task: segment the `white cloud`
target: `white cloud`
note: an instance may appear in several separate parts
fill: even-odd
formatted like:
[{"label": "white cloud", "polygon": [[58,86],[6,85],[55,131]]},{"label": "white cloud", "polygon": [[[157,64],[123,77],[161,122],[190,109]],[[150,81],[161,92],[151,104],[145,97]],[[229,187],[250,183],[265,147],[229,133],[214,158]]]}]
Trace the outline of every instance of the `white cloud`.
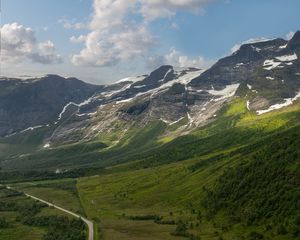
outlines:
[{"label": "white cloud", "polygon": [[56,50],[54,45],[52,41],[48,40],[49,41],[43,42],[38,44],[38,51],[30,54],[29,57],[33,62],[43,63],[44,64],[61,63],[62,61],[62,57],[58,54],[56,54]]},{"label": "white cloud", "polygon": [[72,36],[70,39],[71,42],[74,43],[78,43],[85,42],[86,38],[86,36],[85,35],[81,35],[78,37]]},{"label": "white cloud", "polygon": [[141,56],[148,50],[153,46],[154,42],[155,41],[153,36],[151,35],[146,26],[138,26],[140,27],[135,27],[127,29],[121,33],[119,34],[117,33],[113,35],[112,34],[111,41],[118,52],[119,58],[122,59],[128,59],[137,56]]},{"label": "white cloud", "polygon": [[[156,43],[156,38],[150,32],[148,28],[148,23],[159,18],[170,18],[175,15],[177,11],[191,11],[195,13],[200,13],[204,6],[215,0],[155,0],[151,1],[145,0],[94,0],[93,5],[94,10],[89,23],[81,25],[88,26],[91,32],[84,36],[75,37],[71,37],[71,42],[81,42],[85,41],[85,46],[78,54],[74,54],[71,59],[72,63],[76,65],[84,65],[88,66],[101,67],[114,65],[123,60],[131,60],[137,57],[145,56],[145,59],[149,58],[150,51]],[[137,24],[132,17],[137,15],[143,19]],[[187,62],[188,59],[181,58],[181,62]]]},{"label": "white cloud", "polygon": [[177,10],[178,11],[190,11],[196,13],[202,13],[203,11],[203,7],[209,3],[213,2],[215,0],[155,0],[151,1],[145,0],[140,0],[138,1],[142,4],[141,5],[140,11],[144,18],[151,21],[160,18],[171,18],[176,15]]},{"label": "white cloud", "polygon": [[129,9],[135,5],[136,0],[130,0],[132,1],[124,0],[94,0],[93,6],[94,10],[92,20],[89,25],[91,29],[99,29],[97,30],[117,27],[115,26],[120,27],[124,22],[124,18],[128,13]]},{"label": "white cloud", "polygon": [[10,24],[4,24],[1,28],[1,61],[6,62],[17,62],[22,61],[28,59],[34,62],[45,64],[59,63],[62,62],[61,56],[56,53],[54,44],[50,41],[45,42],[41,43],[37,42],[34,31],[30,28],[27,28],[17,23],[12,23]]},{"label": "white cloud", "polygon": [[36,39],[35,38],[34,33],[30,28],[26,28],[21,25],[18,25],[17,23],[14,23],[10,24],[6,24],[2,26],[1,31],[1,52],[2,60],[9,60],[14,61],[32,52],[36,43]]},{"label": "white cloud", "polygon": [[117,64],[119,61],[142,56],[144,54],[152,47],[154,43],[154,39],[145,27],[141,26],[142,27],[137,27],[129,28],[120,33],[111,31],[104,32],[97,30],[92,31],[86,36],[84,49],[78,54],[73,55],[72,62],[76,65],[82,65],[98,67],[109,66]]},{"label": "white cloud", "polygon": [[214,62],[215,61],[204,59],[204,58],[200,56],[195,58],[190,58],[187,56],[183,55],[178,51],[176,49],[172,48],[169,53],[164,56],[164,57],[165,64],[168,64],[179,67],[190,67],[203,68],[205,69],[211,66]]},{"label": "white cloud", "polygon": [[155,38],[150,33],[146,25],[142,24],[138,25],[133,23],[128,24],[124,19],[130,9],[133,5],[134,1],[128,4],[128,1],[122,0],[94,0],[94,12],[90,23],[89,24],[91,32],[85,36],[81,36],[78,38],[74,37],[70,38],[73,42],[85,39],[85,46],[79,54],[73,55],[71,61],[76,65],[82,65],[98,67],[110,66],[118,63],[119,61],[131,59],[142,56],[148,52],[154,44]]},{"label": "white cloud", "polygon": [[69,20],[64,18],[63,18],[58,21],[58,22],[62,24],[65,29],[76,29],[74,30],[85,29],[87,27],[85,23],[80,22],[76,22],[76,19]]}]

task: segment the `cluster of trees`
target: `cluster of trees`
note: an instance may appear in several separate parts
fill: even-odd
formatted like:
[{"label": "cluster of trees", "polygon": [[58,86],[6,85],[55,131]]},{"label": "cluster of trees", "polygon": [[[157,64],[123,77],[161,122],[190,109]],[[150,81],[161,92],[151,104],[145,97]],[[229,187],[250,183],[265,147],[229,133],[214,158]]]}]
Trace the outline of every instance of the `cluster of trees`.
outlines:
[{"label": "cluster of trees", "polygon": [[42,188],[52,188],[64,190],[70,192],[76,196],[78,195],[77,186],[76,188],[77,180],[75,179],[71,179],[73,180],[67,181],[62,182],[64,183],[58,182],[40,183],[35,185],[35,187]]},{"label": "cluster of trees", "polygon": [[179,220],[176,227],[175,231],[171,233],[172,235],[177,236],[189,237],[188,228],[186,224],[187,223],[182,222],[184,221]]},{"label": "cluster of trees", "polygon": [[0,182],[18,182],[27,181],[48,180],[54,179],[73,178],[77,178],[81,176],[84,176],[87,170],[83,168],[84,169],[75,169],[64,172],[58,174],[53,171],[32,171],[22,172],[18,171],[6,172],[0,171]]},{"label": "cluster of trees", "polygon": [[84,240],[86,239],[86,233],[85,226],[84,222],[79,219],[69,219],[68,217],[62,216],[44,216],[40,217],[27,217],[23,219],[23,224],[24,224],[32,226],[44,227],[48,227],[48,232],[44,235],[43,240]]},{"label": "cluster of trees", "polygon": [[[207,196],[204,202],[204,206],[208,211],[208,216],[212,217],[220,211],[225,211],[236,222],[244,221],[248,225],[257,225],[266,224],[266,231],[272,232],[272,234],[285,234],[289,233],[296,237],[300,237],[300,214],[299,210],[300,188],[299,182],[300,172],[300,131],[290,131],[280,135],[278,135],[263,145],[253,150],[253,153],[240,162],[238,166],[226,170],[216,183],[212,190],[206,190]],[[259,239],[258,236],[262,233],[253,233],[252,239]]]},{"label": "cluster of trees", "polygon": [[9,223],[7,221],[4,217],[0,217],[0,229],[1,229],[9,227]]},{"label": "cluster of trees", "polygon": [[171,235],[175,236],[179,236],[188,238],[190,240],[199,240],[201,239],[197,236],[195,236],[195,235],[188,232],[188,225],[184,222],[181,220],[180,219],[177,223],[177,224],[176,228],[174,232],[171,232]]},{"label": "cluster of trees", "polygon": [[[23,200],[17,197],[17,201],[15,197],[20,195],[20,193],[14,190],[1,187],[0,191],[3,198],[0,198],[0,211],[10,211],[17,212],[16,222],[17,221],[25,225],[39,227],[43,227],[47,229],[47,233],[43,236],[43,240],[86,240],[86,231],[84,222],[80,219],[69,219],[68,217],[62,216],[51,215],[47,216],[36,216],[43,208],[48,207],[46,204],[36,201],[24,197]],[[3,228],[9,227],[9,223],[7,222],[5,218],[0,218],[0,229]]]},{"label": "cluster of trees", "polygon": [[151,220],[158,221],[162,219],[163,218],[157,215],[140,215],[138,216],[129,216],[128,219],[133,220],[141,221],[146,220]]}]

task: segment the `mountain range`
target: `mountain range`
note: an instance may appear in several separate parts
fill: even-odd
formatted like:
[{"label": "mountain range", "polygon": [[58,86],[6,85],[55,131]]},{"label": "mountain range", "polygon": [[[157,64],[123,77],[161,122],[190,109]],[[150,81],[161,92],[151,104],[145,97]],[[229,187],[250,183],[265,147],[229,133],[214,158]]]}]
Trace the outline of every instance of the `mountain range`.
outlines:
[{"label": "mountain range", "polygon": [[[77,79],[51,75],[22,79],[0,78],[0,182],[31,182],[17,186],[51,198],[52,191],[61,194],[68,192],[71,197],[59,199],[68,203],[75,200],[75,206],[94,222],[96,235],[109,237],[118,235],[120,239],[149,239],[154,228],[158,239],[171,239],[176,236],[182,239],[269,239],[282,240],[299,239],[300,233],[299,196],[300,162],[300,35],[299,30],[289,41],[280,38],[243,44],[232,54],[219,60],[210,69],[182,68],[167,65],[161,66],[149,74],[125,78],[108,85],[93,85]],[[141,238],[138,232],[135,226],[141,226]],[[171,234],[164,229],[172,229]]]},{"label": "mountain range", "polygon": [[[25,80],[4,78],[0,80],[1,93],[0,98],[0,136],[4,139],[38,129],[45,129],[45,134],[41,144],[46,148],[59,145],[90,141],[102,134],[107,135],[112,132],[121,124],[123,130],[114,138],[114,143],[118,142],[132,127],[137,126],[141,128],[154,121],[160,120],[169,126],[180,124],[176,131],[176,136],[186,134],[197,127],[204,126],[214,121],[223,105],[237,96],[247,98],[247,107],[250,112],[261,114],[289,105],[300,96],[300,62],[298,58],[300,54],[300,32],[296,32],[291,40],[276,39],[250,43],[243,45],[231,55],[220,60],[207,70],[192,68],[177,68],[167,65],[159,67],[148,75],[126,78],[110,85],[94,85],[86,83],[75,78],[65,78],[55,75],[49,75],[38,78],[30,78]],[[165,132],[164,135],[174,135],[174,132]]]}]

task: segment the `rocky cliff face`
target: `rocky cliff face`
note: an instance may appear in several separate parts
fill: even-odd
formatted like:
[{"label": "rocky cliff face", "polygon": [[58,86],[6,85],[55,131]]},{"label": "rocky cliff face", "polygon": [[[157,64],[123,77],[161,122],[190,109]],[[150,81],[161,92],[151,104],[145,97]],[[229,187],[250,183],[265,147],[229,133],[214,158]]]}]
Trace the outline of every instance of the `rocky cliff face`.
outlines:
[{"label": "rocky cliff face", "polygon": [[230,56],[220,60],[210,69],[205,72],[200,76],[191,81],[190,86],[197,89],[208,90],[209,84],[216,89],[221,89],[230,84],[235,84],[239,83],[241,85],[238,93],[245,92],[250,89],[252,93],[249,102],[249,107],[254,111],[267,108],[288,98],[293,98],[298,94],[300,86],[299,76],[300,62],[298,56],[300,56],[300,32],[297,32],[290,41],[279,39],[243,45],[241,48]]},{"label": "rocky cliff face", "polygon": [[4,136],[19,132],[31,127],[35,127],[50,124],[55,121],[65,105],[69,102],[73,102],[80,103],[98,91],[102,89],[101,87],[88,84],[74,78],[67,78],[67,79],[54,75],[48,75],[41,78],[35,78],[26,80],[14,79],[0,79],[0,136]]},{"label": "rocky cliff face", "polygon": [[[159,68],[148,75],[127,78],[108,86],[96,86],[84,83],[75,79],[66,79],[56,76],[50,75],[44,78],[25,81],[14,79],[0,81],[1,88],[0,95],[0,119],[1,123],[0,136],[21,132],[28,127],[40,125],[44,127],[50,124],[55,129],[45,140],[46,144],[86,141],[102,135],[108,135],[118,131],[117,141],[127,131],[134,126],[141,128],[154,121],[161,121],[170,126],[179,125],[177,133],[182,134],[213,121],[224,104],[236,96],[244,97],[247,102],[247,109],[257,114],[262,114],[289,105],[299,97],[300,83],[300,32],[297,32],[293,38],[289,41],[281,39],[245,44],[233,54],[220,60],[208,70],[204,70],[192,68],[181,69],[166,65]],[[12,118],[18,115],[18,119]]]}]

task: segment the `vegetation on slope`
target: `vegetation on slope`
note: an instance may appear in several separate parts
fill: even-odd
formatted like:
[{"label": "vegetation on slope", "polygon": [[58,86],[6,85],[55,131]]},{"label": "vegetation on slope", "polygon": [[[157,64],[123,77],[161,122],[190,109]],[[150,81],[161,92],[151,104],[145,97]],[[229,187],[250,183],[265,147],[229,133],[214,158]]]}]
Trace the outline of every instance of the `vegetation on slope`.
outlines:
[{"label": "vegetation on slope", "polygon": [[209,216],[213,216],[220,212],[224,212],[238,222],[243,222],[248,225],[266,225],[266,230],[274,234],[285,234],[290,233],[296,238],[300,236],[300,201],[300,186],[299,182],[300,172],[300,128],[299,126],[286,132],[277,135],[260,147],[256,145],[248,150],[254,152],[248,157],[242,155],[239,164],[232,168],[227,168],[211,189],[207,191],[207,196],[204,202]]},{"label": "vegetation on slope", "polygon": [[[166,239],[165,230],[169,228],[169,235],[174,237],[176,229],[186,229],[182,235],[194,238],[209,239],[297,239],[299,232],[299,182],[299,143],[300,127],[298,126],[238,149],[234,148],[228,150],[175,163],[142,169],[132,170],[129,164],[127,171],[118,171],[114,173],[80,179],[78,184],[80,196],[88,217],[94,219],[105,239],[112,239],[117,236],[125,239],[137,236],[141,239],[147,239],[151,231],[156,231],[156,239]],[[143,227],[139,236],[135,231],[137,226],[143,226],[147,224],[148,228]],[[161,224],[166,224],[166,229],[161,232],[160,228]]]},{"label": "vegetation on slope", "polygon": [[166,130],[166,124],[160,121],[154,122],[142,129],[133,126],[123,137],[119,142],[112,147],[106,148],[106,145],[96,140],[92,142],[68,145],[48,150],[43,150],[23,156],[10,159],[1,163],[4,170],[12,170],[19,169],[23,171],[27,171],[33,168],[40,171],[46,169],[54,171],[58,168],[64,169],[89,168],[101,168],[122,163],[139,161],[137,168],[157,165],[182,160],[216,151],[222,151],[234,147],[239,147],[243,146],[274,133],[291,127],[298,123],[300,118],[300,113],[299,109],[300,103],[296,103],[289,107],[273,112],[259,116],[254,113],[249,112],[246,107],[246,100],[242,98],[236,98],[219,112],[216,120],[207,126],[194,131],[189,135],[178,137],[169,142],[163,137]]},{"label": "vegetation on slope", "polygon": [[4,186],[0,186],[0,239],[22,239],[41,240],[39,239],[48,240],[55,240],[59,239],[64,240],[86,240],[86,231],[84,223],[80,220],[63,215],[58,215],[55,209],[50,208],[44,204],[33,200],[27,197],[22,193],[10,189],[6,189]]},{"label": "vegetation on slope", "polygon": [[[103,149],[92,148],[86,151],[81,147],[76,156],[67,150],[67,159],[74,160],[75,166],[87,166],[78,176],[94,175],[98,176],[80,178],[77,184],[79,196],[87,217],[94,220],[98,229],[97,234],[105,239],[148,239],[153,236],[157,239],[180,239],[188,237],[193,239],[261,239],[289,240],[299,237],[299,134],[299,122],[300,116],[299,103],[283,109],[259,116],[248,111],[244,99],[238,98],[229,104],[219,112],[218,118],[208,126],[198,129],[190,134],[170,141],[160,141],[160,135],[166,127],[162,122],[153,123],[143,130],[133,129],[114,147]],[[47,193],[48,186],[53,192],[62,190],[58,184],[38,183],[34,188],[46,197],[50,197]],[[50,156],[41,151],[39,158],[45,157],[44,164],[53,164]],[[37,158],[31,156],[34,164]]]}]

